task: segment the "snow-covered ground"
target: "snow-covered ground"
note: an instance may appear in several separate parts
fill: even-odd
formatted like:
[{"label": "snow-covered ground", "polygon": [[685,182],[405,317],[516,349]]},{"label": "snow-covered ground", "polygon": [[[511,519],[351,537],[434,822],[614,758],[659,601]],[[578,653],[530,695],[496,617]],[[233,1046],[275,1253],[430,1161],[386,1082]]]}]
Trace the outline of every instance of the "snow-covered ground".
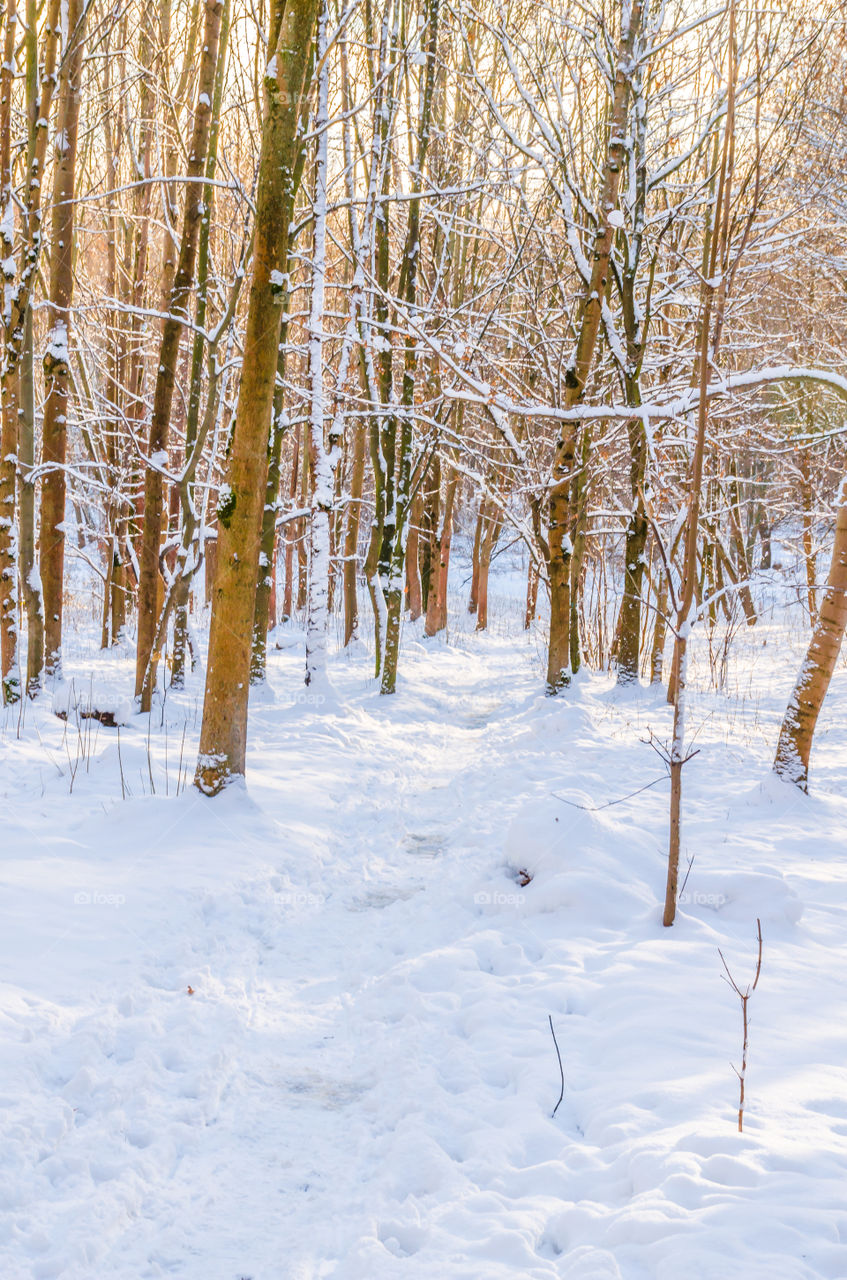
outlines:
[{"label": "snow-covered ground", "polygon": [[[791,1280],[847,1277],[847,671],[842,661],[818,733],[810,798],[776,781],[769,769],[775,735],[805,636],[798,614],[788,627],[778,608],[736,637],[723,692],[713,693],[701,636],[690,725],[700,752],[685,769],[685,859],[693,858],[676,926],[663,930],[667,792],[661,761],[646,738],[667,739],[670,713],[659,690],[618,691],[606,675],[584,675],[568,695],[552,701],[540,695],[539,643],[494,591],[489,636],[455,625],[447,645],[406,627],[398,695],[379,698],[364,651],[332,659],[335,700],[319,705],[304,696],[299,642],[272,654],[269,691],[251,706],[249,786],[208,801],[189,786],[199,727],[202,680],[118,730],[74,720],[73,699],[127,700],[131,656],[98,655],[92,631],[70,641],[67,725],[46,704],[5,715],[0,746],[2,963],[0,995],[0,1275],[3,1280],[246,1280],[554,1280]],[[736,1130],[742,1011],[723,976],[719,948],[742,987],[755,971],[757,916],[765,939],[762,975],[752,999],[745,1130]],[[563,1054],[565,1097],[553,1118],[561,1083],[549,1018]]]}]

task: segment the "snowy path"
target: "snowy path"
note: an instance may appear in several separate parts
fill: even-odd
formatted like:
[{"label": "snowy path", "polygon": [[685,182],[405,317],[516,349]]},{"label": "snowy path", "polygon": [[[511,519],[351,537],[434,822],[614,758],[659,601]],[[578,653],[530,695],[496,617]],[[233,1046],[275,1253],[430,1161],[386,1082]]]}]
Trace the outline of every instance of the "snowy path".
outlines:
[{"label": "snowy path", "polygon": [[[274,658],[275,703],[258,703],[251,713],[250,791],[209,802],[188,791],[177,799],[140,794],[148,768],[145,730],[123,731],[120,762],[134,795],[122,802],[115,737],[102,730],[70,797],[61,726],[47,714],[19,743],[7,725],[1,763],[7,815],[3,872],[2,1103],[0,1275],[6,1280],[290,1279],[607,1280],[847,1277],[847,1033],[843,976],[847,954],[847,801],[829,793],[804,800],[767,773],[767,737],[703,712],[702,751],[687,776],[686,845],[695,858],[678,926],[662,931],[666,787],[592,814],[563,803],[601,804],[639,788],[660,772],[643,730],[667,733],[667,708],[648,689],[624,698],[592,679],[555,704],[539,697],[526,643],[492,638],[462,647],[407,645],[401,691],[390,701],[375,696],[360,662],[333,667],[341,706],[316,709],[296,699],[299,654]],[[742,982],[752,975],[757,914],[765,935],[765,968],[752,1004],[749,1105],[743,1137],[734,1130],[740,1013],[720,975],[719,946]],[[822,769],[834,790],[847,778],[843,736],[828,739]],[[560,1081],[547,1016],[555,1021],[568,1078],[564,1103],[551,1119]],[[188,695],[168,742],[171,789]],[[154,777],[164,780],[164,742],[153,735]]]}]

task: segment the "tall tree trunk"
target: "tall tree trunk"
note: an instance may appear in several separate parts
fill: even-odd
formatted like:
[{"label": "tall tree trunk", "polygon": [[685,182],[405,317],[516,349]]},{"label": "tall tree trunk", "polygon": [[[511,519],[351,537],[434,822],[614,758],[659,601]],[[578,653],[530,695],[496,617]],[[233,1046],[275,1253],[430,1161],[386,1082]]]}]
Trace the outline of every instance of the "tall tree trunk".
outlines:
[{"label": "tall tree trunk", "polygon": [[[2,703],[7,704],[17,701],[20,695],[17,649],[17,560],[15,536],[15,459],[17,448],[17,407],[14,382],[7,383],[5,375],[6,357],[4,352],[2,395],[2,423],[0,427],[0,673],[2,677]],[[7,0],[3,47],[3,60],[0,66],[0,233],[2,244],[4,290],[15,276],[6,269],[14,260],[14,210],[11,167],[12,99],[15,70],[15,39],[17,27],[16,0]],[[8,315],[4,304],[3,315],[5,325]]]},{"label": "tall tree trunk", "polygon": [[[25,321],[26,331],[21,357],[20,400],[18,458],[20,469],[20,569],[21,585],[27,623],[27,663],[26,690],[29,697],[36,697],[41,687],[44,652],[44,609],[40,579],[35,558],[35,484],[32,478],[35,460],[35,394],[32,308],[29,308]],[[47,451],[45,443],[43,460],[47,461]],[[61,584],[59,598],[61,608]]]},{"label": "tall tree trunk", "polygon": [[317,141],[314,205],[314,228],[312,266],[312,291],[309,324],[310,444],[313,484],[309,530],[310,544],[309,589],[306,629],[306,660],[305,683],[319,690],[328,685],[326,666],[327,635],[329,616],[330,526],[334,489],[333,467],[325,445],[326,406],[323,376],[323,350],[326,264],[329,91],[329,72],[326,60],[327,10],[324,2],[318,20],[316,56],[320,67],[315,122]]},{"label": "tall tree trunk", "polygon": [[[203,208],[198,244],[196,326],[191,352],[191,363],[185,434],[185,464],[179,486],[179,495],[182,518],[182,541],[178,556],[173,592],[174,632],[171,684],[175,689],[184,687],[186,657],[189,646],[188,614],[192,580],[203,564],[195,502],[194,476],[199,459],[200,405],[209,285],[211,223],[215,191],[213,180],[216,172],[221,113],[227,61],[231,15],[231,0],[224,0],[221,16],[210,133],[205,164],[205,178],[202,200]],[[216,327],[216,341],[209,343],[209,384],[207,394],[207,419],[210,425],[214,414],[214,401],[220,377],[219,364],[213,351],[226,325],[223,319]],[[183,80],[187,78],[199,24],[199,3],[193,18]]]},{"label": "tall tree trunk", "polygon": [[[381,576],[386,609],[386,623],[381,685],[381,694],[394,694],[396,686],[399,655],[406,545],[412,482],[412,426],[418,358],[418,337],[413,331],[406,334],[400,410],[389,418],[388,430],[396,437],[386,455],[391,469],[387,473],[389,495],[381,557]],[[439,22],[440,0],[424,0],[424,29],[420,33],[422,42],[426,38],[425,71],[417,135],[417,151],[412,168],[413,193],[409,202],[408,225],[401,268],[400,293],[410,317],[418,308],[417,288],[421,251],[421,193],[428,150],[431,136]],[[396,458],[396,478],[392,473]]]},{"label": "tall tree trunk", "polygon": [[[35,424],[34,344],[31,303],[25,309],[18,381],[18,427],[17,456],[19,492],[19,576],[27,629],[27,665],[26,688],[28,695],[35,698],[40,688],[44,646],[44,619],[41,589],[35,555],[35,505],[36,492],[33,474],[36,455]],[[40,112],[40,91],[38,57],[37,10],[36,0],[27,0],[24,40],[26,55],[26,115],[29,143],[28,168],[33,174],[32,162]],[[33,233],[40,237],[40,225],[36,222]]]},{"label": "tall tree trunk", "polygon": [[209,796],[217,793],[245,772],[248,690],[261,524],[267,474],[267,443],[273,400],[281,316],[280,278],[285,275],[289,227],[294,210],[296,161],[300,146],[301,106],[308,82],[319,0],[287,0],[284,9],[277,8],[276,32],[264,81],[267,98],[259,166],[253,268],[244,347],[244,358],[226,481],[219,503],[219,562],[213,594],[207,676],[195,785]]},{"label": "tall tree trunk", "polygon": [[[573,364],[567,373],[564,407],[569,410],[581,402],[595,356],[603,302],[607,293],[609,265],[614,229],[609,216],[617,207],[621,175],[626,163],[626,130],[634,49],[640,27],[642,11],[641,0],[634,0],[627,14],[626,8],[617,57],[609,137],[598,202],[599,220],[594,240],[590,282],[587,287]],[[553,694],[570,682],[573,647],[571,631],[572,615],[571,592],[575,506],[572,495],[576,472],[579,435],[578,423],[569,419],[563,423],[553,462],[553,483],[550,491],[548,540],[551,611],[547,677],[547,692]]]},{"label": "tall tree trunk", "polygon": [[[708,417],[708,385],[717,356],[725,296],[735,138],[735,99],[737,68],[737,50],[735,36],[735,2],[730,0],[729,14],[727,108],[713,226],[707,224],[703,258],[708,268],[703,272],[696,369],[699,392],[696,434],[689,481],[689,501],[685,527],[683,578],[677,618],[672,679],[673,691],[673,732],[669,763],[671,781],[668,866],[663,922],[665,928],[673,925],[676,912],[681,833],[682,770],[686,761],[684,752],[688,647],[690,631],[695,619],[695,596],[697,575],[700,510]],[[713,311],[715,315],[715,332],[711,332]]]},{"label": "tall tree trunk", "polygon": [[[145,411],[145,347],[147,323],[144,314],[149,258],[152,196],[154,187],[151,168],[157,95],[154,77],[157,52],[153,22],[141,22],[139,29],[139,47],[140,91],[138,109],[138,135],[136,165],[137,181],[133,214],[134,231],[126,246],[126,272],[129,279],[129,301],[131,312],[129,319],[126,351],[127,377],[126,415],[129,433],[132,439],[141,438]],[[127,610],[130,587],[137,596],[139,569],[137,555],[139,536],[139,519],[143,519],[143,479],[139,474],[138,462],[132,459],[125,485],[129,498],[117,497],[117,545],[122,554],[124,584],[123,609]],[[120,634],[115,620],[113,634]]]},{"label": "tall tree trunk", "polygon": [[53,193],[48,346],[44,358],[46,393],[43,413],[42,458],[46,467],[41,489],[39,556],[43,594],[45,663],[48,676],[61,677],[62,618],[64,566],[64,523],[66,496],[67,425],[69,410],[69,359],[74,257],[74,200],[81,75],[84,49],[84,25],[88,10],[80,0],[68,0],[68,28],[71,45],[64,55],[60,78]]},{"label": "tall tree trunk", "polygon": [[[43,59],[39,66],[37,35],[37,3],[27,0],[25,34],[27,73],[27,104],[28,122],[20,261],[17,265],[11,250],[2,263],[5,280],[3,313],[4,347],[0,384],[2,423],[0,430],[0,586],[0,656],[4,703],[16,702],[21,695],[18,656],[18,546],[16,526],[16,478],[21,391],[20,364],[26,341],[31,303],[41,255],[41,205],[48,127],[55,85],[60,29],[60,0],[49,0],[44,26]],[[10,4],[6,24],[5,53],[0,92],[0,169],[2,173],[2,233],[7,245],[13,246],[14,219],[11,168],[11,100],[14,65],[14,33],[18,24],[17,8]]]},{"label": "tall tree trunk", "polygon": [[[113,303],[108,312],[108,339],[105,393],[106,405],[104,449],[107,481],[111,488],[104,515],[106,562],[101,640],[101,647],[105,649],[118,642],[125,620],[125,570],[120,537],[122,504],[116,492],[120,470],[120,455],[118,435],[126,359],[126,341],[119,319],[118,301],[125,278],[119,269],[118,240],[120,221],[117,206],[117,195],[110,180],[106,200],[106,250],[109,290]],[[119,112],[112,110],[112,65],[111,28],[104,35],[103,96],[108,106],[103,117],[105,173],[111,176],[117,173],[122,132],[122,120]],[[118,54],[116,79],[122,85],[125,68],[125,54]],[[125,21],[118,28],[120,44],[125,41]]]},{"label": "tall tree trunk", "polygon": [[158,626],[159,567],[160,545],[163,522],[163,473],[168,461],[168,440],[172,402],[183,329],[189,317],[189,309],[203,209],[203,177],[210,134],[214,86],[222,12],[222,0],[205,0],[203,44],[193,125],[186,169],[186,190],[179,258],[171,289],[167,315],[163,323],[148,443],[148,454],[144,490],[144,518],[139,562],[138,625],[135,692],[143,712],[150,711],[159,655],[153,648]]}]

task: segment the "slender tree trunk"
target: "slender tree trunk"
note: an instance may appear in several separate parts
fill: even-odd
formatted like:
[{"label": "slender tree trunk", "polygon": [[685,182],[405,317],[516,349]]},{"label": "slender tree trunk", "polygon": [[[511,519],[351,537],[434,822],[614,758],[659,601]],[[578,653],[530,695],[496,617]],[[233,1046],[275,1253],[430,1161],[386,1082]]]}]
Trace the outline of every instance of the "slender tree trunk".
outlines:
[{"label": "slender tree trunk", "polygon": [[[20,571],[22,592],[27,622],[27,665],[26,688],[28,696],[36,697],[41,687],[44,651],[44,611],[41,585],[35,558],[35,486],[32,476],[35,460],[35,396],[32,311],[30,307],[25,320],[26,330],[21,359],[19,438],[18,457],[20,468]],[[47,461],[46,437],[43,460]],[[58,597],[61,603],[61,585]]]},{"label": "slender tree trunk", "polygon": [[352,467],[350,485],[350,498],[348,506],[345,534],[343,579],[344,591],[344,645],[348,645],[358,633],[359,618],[357,588],[358,547],[367,440],[365,425],[358,422],[354,429]]},{"label": "slender tree trunk", "polygon": [[666,577],[662,575],[658,589],[651,650],[651,665],[650,684],[655,685],[661,685],[663,681],[663,659],[667,627],[668,591],[668,585]]},{"label": "slender tree trunk", "polygon": [[[283,600],[283,619],[287,621],[292,617],[294,606],[294,566],[295,544],[297,533],[297,522],[290,521],[284,525],[285,533],[285,559],[284,563],[285,581]],[[289,489],[289,501],[293,504],[297,496],[301,446],[301,427],[299,422],[295,429]]]},{"label": "slender tree trunk", "polygon": [[88,11],[79,0],[68,0],[68,29],[73,42],[63,61],[59,90],[56,151],[54,163],[48,347],[44,357],[46,393],[43,415],[42,440],[42,461],[49,466],[42,481],[39,553],[44,606],[45,665],[48,676],[61,677],[62,616],[64,565],[65,470],[69,408],[69,357],[73,287],[74,203],[77,144],[80,103],[80,84],[84,47],[84,23]]},{"label": "slender tree trunk", "polygon": [[[41,203],[48,129],[55,83],[60,29],[60,0],[49,0],[44,27],[43,60],[39,67],[37,35],[37,3],[27,0],[25,34],[27,73],[27,109],[26,188],[23,201],[20,264],[16,264],[11,248],[3,262],[4,288],[3,322],[5,339],[0,384],[2,424],[0,428],[0,570],[0,654],[4,703],[16,702],[21,695],[18,655],[18,552],[16,498],[19,416],[22,411],[20,365],[29,323],[29,313],[41,255]],[[14,220],[11,169],[11,106],[15,37],[18,21],[16,6],[10,4],[7,14],[3,66],[0,76],[0,169],[2,173],[2,233],[7,247],[13,246]]]},{"label": "slender tree trunk", "polygon": [[649,528],[642,491],[646,473],[647,445],[643,421],[634,418],[628,425],[630,448],[630,484],[632,505],[625,540],[624,587],[619,624],[619,641],[617,653],[618,684],[629,684],[637,682],[639,673],[641,622],[641,610],[644,570],[644,556]]},{"label": "slender tree trunk", "polygon": [[[14,384],[5,377],[6,357],[4,352],[2,395],[2,422],[0,426],[0,672],[2,676],[2,702],[7,704],[17,701],[20,695],[17,649],[17,561],[15,531],[15,458],[17,450],[17,408]],[[6,264],[14,262],[14,212],[11,167],[12,99],[15,68],[15,40],[17,25],[16,0],[7,0],[2,63],[0,67],[0,231],[3,259],[3,288],[7,287],[14,274],[7,271]]]},{"label": "slender tree trunk", "polygon": [[749,583],[750,573],[750,564],[740,522],[740,498],[735,459],[732,459],[730,466],[730,492],[729,519],[732,542],[735,553],[736,573],[739,584],[739,593],[747,624],[752,627],[757,621],[757,614]]},{"label": "slender tree trunk", "polygon": [[430,584],[425,626],[425,635],[432,637],[446,628],[448,611],[448,589],[449,567],[453,527],[453,512],[460,474],[452,468],[447,483],[439,533],[435,548],[437,554],[433,556],[432,577]]},{"label": "slender tree trunk", "polygon": [[[156,97],[154,74],[157,51],[153,37],[154,23],[142,22],[139,29],[139,58],[141,83],[138,110],[138,137],[136,167],[138,179],[133,214],[134,233],[127,245],[126,259],[131,313],[129,319],[126,355],[128,385],[126,403],[127,427],[132,438],[141,439],[145,409],[145,348],[147,323],[143,313],[148,285],[151,211],[153,188],[151,164],[155,121]],[[126,589],[123,602],[124,614],[128,609],[130,585],[137,596],[139,567],[137,556],[139,537],[139,519],[143,519],[143,482],[137,462],[133,458],[125,484],[130,497],[118,497],[118,514],[116,518],[118,547],[122,550],[123,576]],[[119,634],[116,622],[112,633]]]},{"label": "slender tree trunk", "polygon": [[[273,586],[274,558],[277,541],[277,523],[281,477],[282,447],[288,424],[284,406],[284,394],[280,384],[286,364],[287,324],[283,320],[279,342],[280,346],[277,368],[277,381],[272,412],[272,423],[269,441],[265,503],[263,513],[251,659],[251,684],[258,687],[266,680],[268,632],[270,625],[270,602]],[[287,308],[288,290],[283,286],[282,308]],[[292,533],[301,526],[299,522],[286,526]],[[286,586],[286,599],[290,593],[290,586]],[[286,566],[290,559],[286,553]],[[295,478],[297,469],[295,458]]]},{"label": "slender tree trunk", "polygon": [[[298,565],[296,602],[298,611],[303,612],[307,606],[308,594],[308,524],[305,516],[300,516],[296,522],[296,545]],[[309,506],[311,491],[311,454],[308,437],[305,432],[301,457],[300,480],[300,508],[305,511]]]},{"label": "slender tree trunk", "polygon": [[158,626],[159,562],[163,517],[163,473],[168,461],[168,441],[171,411],[182,333],[188,316],[203,209],[203,178],[210,135],[214,86],[222,12],[222,0],[205,0],[203,42],[194,119],[186,169],[186,190],[179,258],[171,289],[167,316],[163,324],[148,444],[148,464],[145,472],[143,529],[139,560],[138,629],[135,691],[143,713],[150,710],[159,656],[154,647]]},{"label": "slender tree trunk", "polygon": [[817,611],[816,593],[817,579],[817,571],[816,558],[814,553],[812,495],[808,455],[805,450],[801,456],[800,465],[802,480],[801,486],[802,508],[802,540],[806,580],[807,600],[810,623],[814,628]]},{"label": "slender tree trunk", "polygon": [[[395,419],[386,409],[393,397],[393,359],[388,299],[391,269],[391,248],[389,232],[389,200],[392,168],[389,158],[390,134],[396,112],[395,90],[397,30],[390,28],[390,2],[385,0],[379,38],[379,70],[374,87],[373,122],[369,183],[373,269],[377,287],[370,296],[364,346],[363,379],[371,407],[369,430],[369,450],[374,486],[374,507],[369,545],[364,568],[373,613],[375,674],[379,679],[383,671],[387,622],[385,584],[390,568],[390,551],[393,544],[394,522]],[[358,234],[353,245],[368,270],[372,267]],[[369,42],[372,46],[374,31],[369,31]]]},{"label": "slender tree trunk", "polygon": [[[121,612],[124,593],[124,570],[120,540],[120,512],[122,505],[115,491],[120,473],[118,435],[125,368],[126,344],[119,316],[118,301],[124,280],[118,264],[118,236],[120,223],[116,194],[110,182],[106,198],[106,253],[108,268],[109,293],[114,302],[108,313],[108,332],[105,435],[104,447],[107,481],[111,488],[105,511],[105,571],[101,647],[106,650],[118,641],[125,619]],[[108,107],[103,116],[105,173],[112,176],[118,171],[118,155],[122,133],[122,120],[119,112],[113,112],[111,29],[104,36],[103,95]],[[118,55],[116,77],[119,84],[123,83],[125,58],[122,52]],[[125,41],[125,22],[118,27],[120,44]]]},{"label": "slender tree trunk", "polygon": [[483,496],[480,501],[475,527],[472,551],[472,564],[471,583],[468,606],[468,612],[476,615],[478,608],[480,559],[480,547],[485,519],[486,497]]},{"label": "slender tree trunk", "polygon": [[423,494],[417,493],[412,503],[406,552],[406,586],[407,604],[411,621],[418,619],[422,612],[422,594],[420,570],[420,529],[423,512]]},{"label": "slender tree trunk", "polygon": [[[564,407],[570,410],[581,401],[594,360],[600,326],[602,304],[607,292],[609,265],[614,228],[608,217],[617,206],[621,174],[626,162],[625,142],[634,48],[640,28],[642,9],[641,0],[634,0],[628,12],[628,25],[623,27],[617,58],[608,145],[597,206],[600,216],[594,241],[591,275],[581,319],[574,362],[567,374]],[[572,494],[576,471],[579,436],[578,422],[566,421],[562,425],[553,465],[553,483],[550,491],[548,540],[551,613],[547,679],[547,692],[553,694],[569,683],[572,669],[571,601],[573,540],[575,511]]]},{"label": "slender tree trunk", "polygon": [[488,627],[488,591],[491,560],[502,525],[501,512],[490,502],[486,507],[484,528],[480,539],[478,578],[477,615],[476,631],[482,631]]},{"label": "slender tree trunk", "polygon": [[536,617],[539,580],[539,573],[535,560],[530,556],[527,577],[527,588],[524,626],[527,631]]},{"label": "slender tree trunk", "polygon": [[333,466],[325,446],[325,427],[326,411],[323,375],[323,351],[326,261],[329,95],[329,72],[325,57],[327,34],[327,11],[324,3],[319,14],[317,33],[317,57],[320,67],[315,124],[317,135],[317,154],[315,181],[311,308],[309,323],[310,442],[313,484],[309,530],[310,540],[309,590],[306,629],[306,660],[305,683],[320,690],[328,685],[326,658],[329,613],[330,525],[334,488]]},{"label": "slender tree trunk", "polygon": [[[195,503],[194,476],[199,458],[200,404],[209,284],[211,223],[215,191],[213,181],[216,171],[220,121],[225,81],[231,16],[231,0],[224,0],[221,16],[210,131],[205,164],[205,178],[202,200],[203,207],[198,244],[196,326],[191,352],[191,363],[185,434],[185,464],[179,486],[179,498],[182,517],[182,541],[178,554],[173,589],[174,636],[171,684],[175,689],[184,687],[186,658],[190,647],[188,617],[192,581],[202,564],[202,550]],[[211,423],[220,375],[215,351],[209,349],[210,374],[207,395],[207,421]],[[199,24],[199,2],[195,7],[180,95],[184,90],[192,60]],[[225,326],[223,321],[218,323],[215,332],[219,339]],[[210,347],[217,347],[217,340]]]},{"label": "slender tree trunk", "polygon": [[[412,422],[418,362],[418,338],[410,331],[405,338],[404,366],[399,411],[389,416],[387,429],[394,437],[390,450],[384,449],[389,466],[386,473],[388,496],[381,557],[381,576],[386,609],[386,623],[381,685],[381,694],[394,694],[396,686],[400,641],[406,547],[412,480]],[[431,133],[439,21],[440,0],[425,0],[422,39],[426,38],[425,69],[417,138],[417,151],[412,168],[413,194],[409,202],[408,224],[401,269],[400,293],[411,316],[418,308],[417,286],[421,253],[421,191]],[[396,459],[396,478],[393,473]]]},{"label": "slender tree trunk", "polygon": [[430,592],[436,590],[438,545],[439,515],[441,499],[441,477],[442,471],[440,453],[436,449],[424,482],[423,530],[424,534],[421,557],[421,577],[422,609],[425,615],[428,613]]},{"label": "slender tree trunk", "polygon": [[[696,368],[699,391],[696,434],[689,484],[689,502],[686,520],[682,586],[677,619],[674,653],[673,690],[673,732],[669,763],[671,785],[668,868],[663,923],[666,928],[673,924],[676,912],[681,835],[682,770],[686,760],[684,752],[688,647],[689,635],[695,619],[695,596],[697,575],[700,510],[708,417],[708,385],[717,354],[725,294],[732,178],[734,161],[735,96],[737,69],[737,52],[735,40],[735,4],[731,0],[729,16],[727,105],[720,176],[718,182],[713,231],[708,226],[703,259],[709,263],[702,282],[702,298]],[[715,333],[711,332],[713,309],[715,314]]]},{"label": "slender tree trunk", "polygon": [[[33,474],[36,455],[35,425],[34,342],[31,303],[25,309],[18,375],[18,428],[17,451],[19,501],[19,576],[27,634],[27,666],[26,689],[29,696],[35,697],[40,689],[44,652],[44,617],[41,587],[35,555],[36,525],[36,492]],[[32,167],[40,113],[40,91],[38,57],[37,10],[36,0],[27,0],[24,39],[26,55],[26,113],[28,136],[28,168],[31,175],[37,174],[40,188],[43,173]],[[31,234],[40,239],[40,220],[30,220]]]}]

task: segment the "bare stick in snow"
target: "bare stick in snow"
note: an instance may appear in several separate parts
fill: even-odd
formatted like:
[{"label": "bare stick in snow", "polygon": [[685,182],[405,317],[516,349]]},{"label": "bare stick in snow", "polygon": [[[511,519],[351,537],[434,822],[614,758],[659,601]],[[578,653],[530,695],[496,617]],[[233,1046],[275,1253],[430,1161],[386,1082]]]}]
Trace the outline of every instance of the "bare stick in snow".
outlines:
[{"label": "bare stick in snow", "polygon": [[739,1080],[740,1090],[738,1114],[738,1131],[743,1132],[743,1119],[748,1049],[748,1034],[749,1028],[748,1005],[749,999],[758,984],[762,965],[762,935],[760,918],[757,919],[758,955],[754,981],[742,991],[730,971],[724,956],[719,948],[719,952],[726,974],[726,979],[739,998],[742,1009],[743,1031],[742,1057],[740,1070],[733,1067]]},{"label": "bare stick in snow", "polygon": [[554,1118],[559,1107],[563,1099],[565,1083],[562,1060],[555,1032],[551,1015],[547,1015],[553,1040],[556,1051],[560,1073],[561,1085],[559,1098],[552,1112],[552,1118]]}]

